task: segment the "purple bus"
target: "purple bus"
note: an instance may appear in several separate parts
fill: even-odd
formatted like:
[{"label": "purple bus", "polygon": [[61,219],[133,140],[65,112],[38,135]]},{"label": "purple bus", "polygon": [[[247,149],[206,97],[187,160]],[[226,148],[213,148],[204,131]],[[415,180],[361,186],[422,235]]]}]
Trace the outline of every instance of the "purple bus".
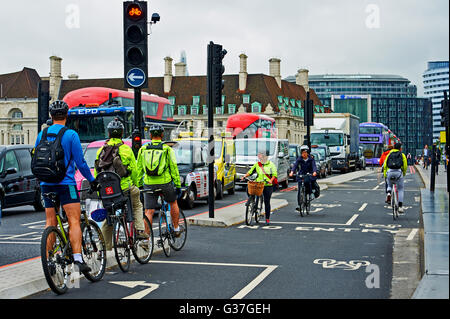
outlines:
[{"label": "purple bus", "polygon": [[366,160],[366,165],[379,165],[379,160],[382,154],[387,148],[390,142],[389,133],[388,127],[381,123],[367,122],[365,123],[360,123],[359,128],[359,139],[363,154]]}]

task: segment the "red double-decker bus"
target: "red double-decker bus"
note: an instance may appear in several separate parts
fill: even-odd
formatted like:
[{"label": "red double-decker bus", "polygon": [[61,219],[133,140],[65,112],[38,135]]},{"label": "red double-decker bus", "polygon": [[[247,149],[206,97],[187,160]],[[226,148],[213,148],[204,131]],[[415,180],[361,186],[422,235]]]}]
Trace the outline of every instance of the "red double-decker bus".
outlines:
[{"label": "red double-decker bus", "polygon": [[245,113],[243,114],[236,114],[232,115],[228,118],[226,128],[227,132],[231,132],[232,136],[238,138],[277,138],[275,121],[276,120],[266,115],[258,114]]},{"label": "red double-decker bus", "polygon": [[[107,138],[108,137],[107,128],[108,123],[115,118],[119,118],[124,124],[125,128],[124,134],[124,138],[130,138],[134,127],[134,93],[120,90],[102,87],[88,87],[68,92],[63,99],[69,106],[69,110],[67,126],[79,133],[81,143],[86,143]],[[147,126],[152,123],[161,123],[169,132],[179,124],[174,121],[172,107],[168,99],[147,93],[142,93],[141,100],[141,104],[143,116],[143,127]]]}]

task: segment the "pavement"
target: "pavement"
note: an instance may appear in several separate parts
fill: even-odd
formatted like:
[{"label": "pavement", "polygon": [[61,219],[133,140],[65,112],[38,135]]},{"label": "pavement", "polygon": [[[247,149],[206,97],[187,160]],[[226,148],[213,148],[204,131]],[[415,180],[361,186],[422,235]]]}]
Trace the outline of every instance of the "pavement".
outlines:
[{"label": "pavement", "polygon": [[425,170],[419,165],[415,165],[415,169],[420,175],[425,185],[421,190],[421,202],[423,226],[423,276],[419,284],[412,297],[414,299],[449,299],[449,194],[447,191],[447,186],[446,173],[442,164],[439,168],[439,175],[435,175],[435,188],[434,192],[430,192],[431,169]]},{"label": "pavement", "polygon": [[[0,267],[0,299],[17,299],[24,298],[49,289],[43,273],[40,257],[30,259]],[[199,226],[222,227],[227,227],[238,224],[243,223],[245,216],[245,200],[226,207],[216,209],[214,213],[214,218],[209,218],[209,212],[198,214],[187,218],[189,224]],[[323,192],[330,185],[337,185],[344,182],[371,174],[375,171],[368,169],[351,173],[334,175],[328,178],[317,180]],[[271,204],[272,212],[288,205],[286,200],[277,198],[279,193],[273,193]],[[114,255],[112,251],[107,251],[107,269],[111,269],[117,265]],[[281,192],[295,190],[296,186],[288,188],[280,191]],[[161,248],[154,247],[154,254],[160,253]],[[78,278],[78,273],[73,279],[75,285]],[[447,243],[448,241],[448,227],[447,229]]]}]

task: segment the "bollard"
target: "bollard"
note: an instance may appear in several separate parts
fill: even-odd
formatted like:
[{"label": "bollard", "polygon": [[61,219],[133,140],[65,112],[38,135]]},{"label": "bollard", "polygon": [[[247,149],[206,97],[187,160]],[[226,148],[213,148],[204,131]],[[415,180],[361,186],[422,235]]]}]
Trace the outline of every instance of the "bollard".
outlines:
[{"label": "bollard", "polygon": [[434,143],[432,146],[431,155],[432,159],[431,160],[431,174],[430,187],[430,191],[433,192],[434,192],[435,188],[435,182],[436,164],[436,147],[437,147]]}]

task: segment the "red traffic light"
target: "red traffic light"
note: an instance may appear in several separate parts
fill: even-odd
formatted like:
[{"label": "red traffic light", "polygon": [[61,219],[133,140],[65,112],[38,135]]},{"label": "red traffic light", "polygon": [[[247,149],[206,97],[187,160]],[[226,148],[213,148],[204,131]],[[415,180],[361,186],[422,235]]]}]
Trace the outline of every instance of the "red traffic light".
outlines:
[{"label": "red traffic light", "polygon": [[143,17],[143,12],[139,4],[133,3],[134,4],[130,4],[127,8],[127,14],[130,19],[137,20]]},{"label": "red traffic light", "polygon": [[140,142],[141,141],[141,137],[139,136],[135,136],[134,139],[135,142]]}]

